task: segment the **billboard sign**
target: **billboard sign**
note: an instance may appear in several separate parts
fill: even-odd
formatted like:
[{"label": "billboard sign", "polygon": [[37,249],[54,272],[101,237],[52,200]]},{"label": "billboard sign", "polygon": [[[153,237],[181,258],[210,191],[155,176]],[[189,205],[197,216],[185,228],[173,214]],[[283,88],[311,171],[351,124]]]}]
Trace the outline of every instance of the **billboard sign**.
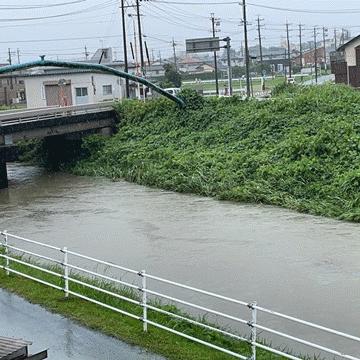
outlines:
[{"label": "billboard sign", "polygon": [[220,50],[220,41],[218,37],[210,37],[212,38],[207,38],[187,39],[186,42],[186,52],[189,53],[209,52],[218,51]]}]

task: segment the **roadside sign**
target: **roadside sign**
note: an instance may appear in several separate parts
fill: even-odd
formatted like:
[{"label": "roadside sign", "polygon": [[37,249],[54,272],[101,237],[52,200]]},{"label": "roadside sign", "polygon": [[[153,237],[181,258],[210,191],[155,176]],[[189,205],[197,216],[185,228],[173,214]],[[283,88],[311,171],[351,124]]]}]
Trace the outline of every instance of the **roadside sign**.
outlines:
[{"label": "roadside sign", "polygon": [[212,38],[207,38],[187,39],[186,42],[186,52],[189,53],[209,52],[218,51],[220,50],[220,41],[218,37],[210,37]]}]

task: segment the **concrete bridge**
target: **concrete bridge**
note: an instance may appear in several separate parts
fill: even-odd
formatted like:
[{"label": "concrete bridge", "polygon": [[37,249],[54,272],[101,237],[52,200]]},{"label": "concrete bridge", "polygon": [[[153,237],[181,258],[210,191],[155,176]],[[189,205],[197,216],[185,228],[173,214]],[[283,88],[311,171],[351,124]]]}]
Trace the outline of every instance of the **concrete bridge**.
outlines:
[{"label": "concrete bridge", "polygon": [[63,135],[64,136],[71,136],[97,132],[106,135],[110,135],[117,119],[117,115],[113,108],[111,103],[101,103],[99,104],[94,104],[66,107],[55,107],[38,109],[16,110],[4,111],[0,112],[0,188],[6,188],[8,184],[6,165],[6,161],[13,161],[16,156],[14,150],[16,143],[22,140],[39,139]]}]

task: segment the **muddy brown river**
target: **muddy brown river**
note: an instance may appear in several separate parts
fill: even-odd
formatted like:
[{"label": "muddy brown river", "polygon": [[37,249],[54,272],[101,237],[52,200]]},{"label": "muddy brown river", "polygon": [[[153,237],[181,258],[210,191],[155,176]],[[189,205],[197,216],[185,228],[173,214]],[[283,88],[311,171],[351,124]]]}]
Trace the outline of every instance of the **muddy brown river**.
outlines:
[{"label": "muddy brown river", "polygon": [[[217,201],[212,199],[152,189],[121,181],[115,182],[100,178],[78,177],[62,173],[50,174],[40,168],[18,164],[8,164],[10,188],[0,192],[0,228],[36,240],[60,246],[68,246],[70,249],[136,269],[145,269],[150,273],[246,301],[256,300],[262,306],[359,336],[360,332],[360,225],[301,214],[276,207]],[[324,345],[331,345],[360,356],[360,345],[352,342],[342,341],[332,336],[265,316],[266,324],[304,337],[311,341],[320,341]],[[287,345],[292,348],[293,343],[274,339],[280,345]]]}]

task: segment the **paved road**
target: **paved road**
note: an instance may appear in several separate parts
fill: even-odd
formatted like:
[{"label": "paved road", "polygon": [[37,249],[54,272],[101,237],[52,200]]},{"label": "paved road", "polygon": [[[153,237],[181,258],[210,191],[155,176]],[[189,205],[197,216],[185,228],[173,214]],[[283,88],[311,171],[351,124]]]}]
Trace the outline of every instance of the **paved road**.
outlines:
[{"label": "paved road", "polygon": [[0,289],[0,336],[21,338],[34,342],[30,350],[33,352],[49,349],[49,359],[54,360],[67,360],[71,359],[82,360],[164,360],[164,358],[145,352],[142,348],[135,347],[82,327],[69,320],[57,315],[50,313],[39,306],[30,304],[19,297],[9,293]]},{"label": "paved road", "polygon": [[[330,82],[335,80],[335,76],[332,74],[329,75],[319,76],[317,85],[321,85],[327,82]],[[312,80],[305,81],[304,84],[305,85],[316,85],[315,80],[316,79],[310,79]]]}]

